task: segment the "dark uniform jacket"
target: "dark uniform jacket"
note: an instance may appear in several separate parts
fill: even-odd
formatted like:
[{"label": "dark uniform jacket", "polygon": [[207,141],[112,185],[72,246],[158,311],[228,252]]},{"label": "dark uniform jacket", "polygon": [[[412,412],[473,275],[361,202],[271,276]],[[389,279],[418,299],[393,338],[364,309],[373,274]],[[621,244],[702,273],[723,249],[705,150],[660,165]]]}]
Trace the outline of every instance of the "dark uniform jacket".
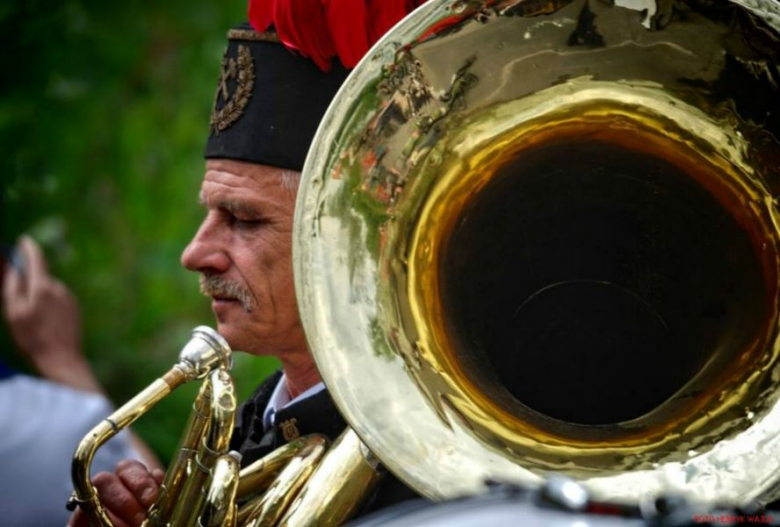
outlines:
[{"label": "dark uniform jacket", "polygon": [[[297,437],[315,433],[323,434],[333,441],[344,431],[347,426],[326,389],[277,411],[275,415],[275,425],[266,432],[264,431],[263,414],[276,386],[281,378],[282,372],[278,371],[262,383],[240,409],[231,442],[231,449],[242,454],[242,467],[250,464]],[[388,472],[379,484],[373,496],[369,497],[359,516],[411,499],[420,498],[417,494],[402,483]]]}]

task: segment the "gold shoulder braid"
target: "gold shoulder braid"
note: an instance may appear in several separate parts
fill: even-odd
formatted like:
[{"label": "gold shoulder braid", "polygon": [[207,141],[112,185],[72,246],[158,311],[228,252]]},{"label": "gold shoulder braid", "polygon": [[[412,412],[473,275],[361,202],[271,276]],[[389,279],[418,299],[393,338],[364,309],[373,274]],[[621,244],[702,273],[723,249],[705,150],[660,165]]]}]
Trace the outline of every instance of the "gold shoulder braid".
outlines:
[{"label": "gold shoulder braid", "polygon": [[[240,44],[237,49],[237,58],[224,57],[222,63],[219,83],[215,94],[213,107],[210,120],[210,133],[218,134],[234,123],[242,114],[251,96],[255,79],[254,62],[249,47]],[[233,94],[229,94],[228,80],[236,79],[236,88]],[[223,108],[217,109],[220,97],[224,102]]]}]

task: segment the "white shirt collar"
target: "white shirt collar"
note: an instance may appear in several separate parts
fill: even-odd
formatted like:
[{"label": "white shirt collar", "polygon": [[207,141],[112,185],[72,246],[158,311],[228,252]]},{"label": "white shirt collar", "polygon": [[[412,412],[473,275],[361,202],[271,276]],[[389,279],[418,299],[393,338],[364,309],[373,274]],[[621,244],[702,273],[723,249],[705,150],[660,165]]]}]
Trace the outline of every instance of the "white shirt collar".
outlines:
[{"label": "white shirt collar", "polygon": [[264,411],[263,416],[264,427],[266,430],[275,424],[274,421],[276,413],[280,410],[294,403],[301,401],[314,395],[325,389],[324,383],[320,382],[300,394],[291,400],[287,387],[286,375],[283,374],[276,386]]}]

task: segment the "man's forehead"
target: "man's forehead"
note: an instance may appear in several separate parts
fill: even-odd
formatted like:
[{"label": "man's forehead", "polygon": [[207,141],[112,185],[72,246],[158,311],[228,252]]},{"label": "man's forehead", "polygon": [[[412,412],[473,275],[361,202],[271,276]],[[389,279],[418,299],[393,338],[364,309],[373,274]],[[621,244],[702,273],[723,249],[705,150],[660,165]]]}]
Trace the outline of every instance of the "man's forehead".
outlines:
[{"label": "man's forehead", "polygon": [[271,181],[279,180],[283,174],[291,171],[284,168],[242,161],[227,159],[208,159],[205,165],[205,174],[204,179],[225,180],[241,180],[254,181],[260,183]]},{"label": "man's forehead", "polygon": [[213,162],[208,162],[199,194],[199,200],[201,204],[213,207],[221,207],[237,210],[259,204],[277,204],[286,197],[283,182],[286,170],[260,165],[226,161],[221,163]]},{"label": "man's forehead", "polygon": [[255,205],[264,203],[262,195],[242,193],[236,193],[231,191],[223,192],[211,192],[201,189],[198,197],[198,201],[201,206],[216,208],[224,208],[233,212],[245,210],[253,209]]},{"label": "man's forehead", "polygon": [[246,163],[230,162],[217,163],[208,161],[203,179],[202,190],[211,189],[228,191],[233,190],[239,191],[246,190],[258,190],[273,183],[278,178],[277,171]]}]

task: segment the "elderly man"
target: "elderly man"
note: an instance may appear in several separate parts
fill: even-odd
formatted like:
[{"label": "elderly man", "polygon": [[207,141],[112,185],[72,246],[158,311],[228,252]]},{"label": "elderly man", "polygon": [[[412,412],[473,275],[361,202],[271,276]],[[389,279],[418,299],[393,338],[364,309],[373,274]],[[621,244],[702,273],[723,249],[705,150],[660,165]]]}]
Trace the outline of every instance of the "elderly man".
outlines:
[{"label": "elderly man", "polygon": [[[295,196],[305,156],[322,115],[346,76],[347,69],[329,60],[337,53],[342,63],[352,67],[369,45],[417,2],[389,2],[373,4],[399,4],[381,14],[372,25],[348,19],[344,30],[364,32],[359,38],[344,38],[338,23],[326,30],[324,13],[275,19],[266,1],[249,4],[254,27],[246,25],[231,30],[215,97],[206,152],[207,163],[199,198],[206,215],[197,233],[182,255],[182,265],[201,274],[201,290],[211,299],[219,330],[233,348],[257,355],[274,355],[282,361],[282,370],[263,382],[239,413],[231,447],[242,454],[242,465],[248,464],[298,436],[317,432],[335,438],[346,426],[321,381],[306,343],[294,296],[291,247]],[[139,525],[158,494],[160,475],[151,473],[140,462],[121,463],[115,474],[101,473],[93,481],[112,520],[119,525]],[[390,477],[380,487],[367,511],[416,496],[413,492]],[[77,512],[71,524],[85,525],[84,517]],[[309,26],[296,28],[289,25],[297,19]],[[264,31],[272,23],[277,32]]]}]

